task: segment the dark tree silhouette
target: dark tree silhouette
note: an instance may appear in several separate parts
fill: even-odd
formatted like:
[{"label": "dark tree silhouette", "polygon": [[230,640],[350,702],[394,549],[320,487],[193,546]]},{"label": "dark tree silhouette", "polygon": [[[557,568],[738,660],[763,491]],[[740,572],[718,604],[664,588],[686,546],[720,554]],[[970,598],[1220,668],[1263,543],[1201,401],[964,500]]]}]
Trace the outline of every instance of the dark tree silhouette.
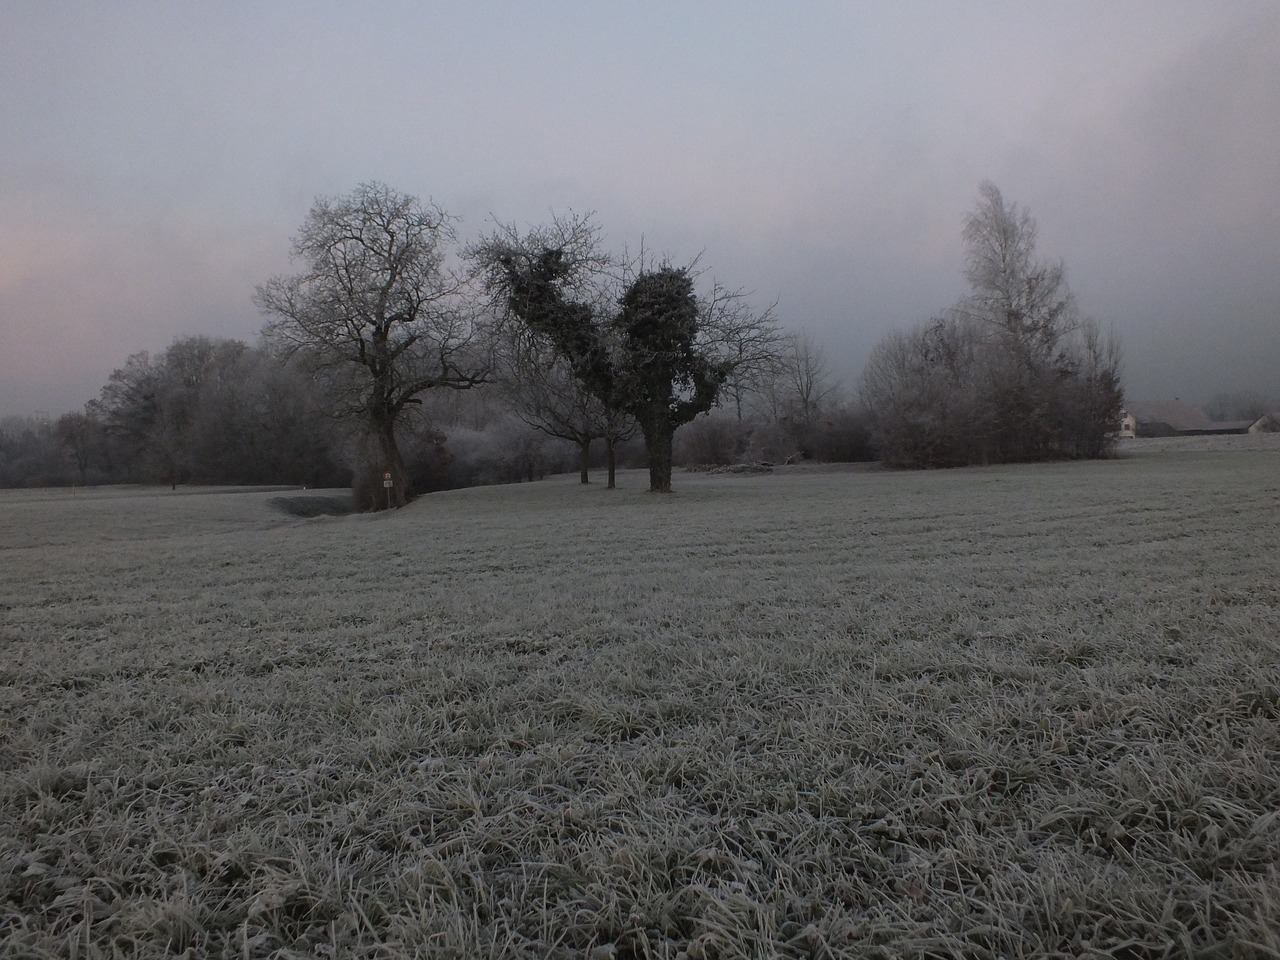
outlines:
[{"label": "dark tree silhouette", "polygon": [[586,219],[569,219],[521,237],[513,228],[502,231],[469,251],[507,311],[535,334],[546,339],[569,365],[575,378],[608,410],[632,416],[646,439],[652,492],[671,491],[672,441],[677,428],[715,405],[722,385],[739,364],[759,361],[757,349],[732,351],[748,335],[759,343],[776,341],[771,313],[748,319],[741,297],[718,288],[709,303],[698,298],[690,268],[662,264],[620,279],[610,273],[611,260],[599,252],[598,234]]},{"label": "dark tree silhouette", "polygon": [[616,320],[622,347],[613,385],[640,426],[648,451],[651,492],[670,492],[671,486],[673,436],[677,428],[710,409],[732,368],[730,363],[708,357],[698,349],[700,310],[688,269],[666,266],[639,274],[621,297],[621,311]]}]

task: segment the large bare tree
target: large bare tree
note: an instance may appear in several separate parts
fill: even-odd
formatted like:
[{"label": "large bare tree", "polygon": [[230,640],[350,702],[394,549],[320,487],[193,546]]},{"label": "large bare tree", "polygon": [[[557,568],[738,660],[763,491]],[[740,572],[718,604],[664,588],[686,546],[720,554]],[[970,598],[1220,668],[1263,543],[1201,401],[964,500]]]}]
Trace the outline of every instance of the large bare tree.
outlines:
[{"label": "large bare tree", "polygon": [[359,423],[371,462],[363,466],[372,474],[391,472],[395,503],[402,506],[413,491],[397,433],[424,391],[437,388],[466,389],[485,381],[489,366],[476,316],[464,295],[464,281],[446,266],[447,246],[455,240],[451,218],[437,206],[375,182],[361,185],[348,196],[317,200],[293,242],[293,255],[305,268],[298,275],[274,278],[256,289],[256,302],[271,318],[264,332],[289,354],[300,354],[331,387],[335,413]]}]

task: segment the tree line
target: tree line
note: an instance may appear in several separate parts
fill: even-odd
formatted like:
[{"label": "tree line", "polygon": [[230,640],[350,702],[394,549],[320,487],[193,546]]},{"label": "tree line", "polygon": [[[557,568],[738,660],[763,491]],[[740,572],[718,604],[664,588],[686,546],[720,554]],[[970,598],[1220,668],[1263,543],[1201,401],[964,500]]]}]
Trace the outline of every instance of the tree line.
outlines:
[{"label": "tree line", "polygon": [[893,332],[874,349],[862,377],[860,393],[881,458],[891,466],[938,467],[1065,458],[1094,458],[1106,455],[1115,441],[1123,397],[1119,340],[1082,315],[1066,281],[1063,264],[1038,257],[1036,223],[1027,210],[1005,200],[994,183],[982,183],[979,202],[964,222],[965,274],[971,292],[939,316],[906,331]]},{"label": "tree line", "polygon": [[254,294],[267,319],[258,345],[196,336],[179,339],[161,354],[129,356],[84,410],[49,421],[0,421],[0,486],[134,482],[351,486],[362,509],[385,505],[382,475],[392,474],[392,503],[401,505],[416,493],[473,483],[520,481],[576,467],[584,484],[601,464],[612,487],[617,465],[647,465],[650,490],[670,491],[673,466],[791,459],[864,460],[879,456],[894,466],[924,466],[1104,455],[1114,433],[1121,397],[1118,345],[1079,315],[1060,265],[1037,259],[1034,220],[987,183],[963,231],[971,293],[933,321],[888,336],[874,351],[856,391],[842,391],[819,343],[781,329],[773,306],[754,310],[746,293],[710,279],[700,265],[607,250],[594,218],[569,215],[524,231],[507,224],[460,248],[452,218],[436,205],[371,182],[342,197],[317,200],[292,243],[297,274],[266,280]]},{"label": "tree line", "polygon": [[284,364],[268,349],[234,340],[194,336],[181,338],[157,356],[143,351],[128,357],[84,409],[49,420],[10,418],[0,426],[0,484],[7,486],[63,486],[117,483],[155,483],[343,485],[350,479],[339,442],[324,408],[324,398],[307,372],[294,365]]}]

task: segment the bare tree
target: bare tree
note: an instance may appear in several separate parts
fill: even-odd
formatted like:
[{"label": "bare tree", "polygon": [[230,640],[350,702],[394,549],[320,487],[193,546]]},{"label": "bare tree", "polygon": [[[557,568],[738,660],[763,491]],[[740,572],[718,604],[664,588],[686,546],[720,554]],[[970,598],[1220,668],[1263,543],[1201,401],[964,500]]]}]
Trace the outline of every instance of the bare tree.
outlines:
[{"label": "bare tree", "polygon": [[742,420],[752,400],[767,392],[786,362],[788,339],[780,331],[776,317],[777,301],[758,312],[750,305],[748,292],[738,289],[731,289],[713,280],[710,293],[700,299],[702,343],[730,366],[730,371],[720,391],[720,404],[731,410],[738,420]]},{"label": "bare tree", "polygon": [[311,486],[345,484],[349,475],[337,461],[341,435],[336,423],[322,411],[323,397],[304,369],[295,364],[283,363],[264,349],[254,349],[233,341],[226,344],[204,375],[187,442],[191,474],[209,483],[296,483]]},{"label": "bare tree", "polygon": [[1060,419],[1063,426],[1062,446],[1065,453],[1076,457],[1097,458],[1107,454],[1116,439],[1120,412],[1124,401],[1122,381],[1123,358],[1120,342],[1113,332],[1104,333],[1092,319],[1081,323],[1076,347],[1061,366],[1069,373],[1060,389],[1064,399]]},{"label": "bare tree", "polygon": [[786,436],[790,445],[789,454],[798,449],[807,456],[813,452],[820,422],[838,408],[839,386],[831,374],[825,350],[804,331],[779,337],[776,352],[769,362],[766,375],[753,394],[750,405],[755,416],[777,426]]},{"label": "bare tree", "polygon": [[54,422],[42,415],[29,417],[13,416],[0,417],[0,487],[64,485],[75,482],[73,475],[69,473],[65,450],[59,442]]},{"label": "bare tree", "polygon": [[82,486],[87,483],[102,425],[88,412],[70,412],[59,417],[55,424],[55,437],[59,446],[75,466],[77,482]]},{"label": "bare tree", "polygon": [[805,333],[798,333],[789,337],[783,357],[780,379],[791,418],[806,430],[810,429],[836,393],[838,386],[832,378],[824,349]]},{"label": "bare tree", "polygon": [[603,438],[607,451],[607,487],[612,490],[616,484],[616,444],[630,437],[635,431],[635,420],[622,410],[611,408],[586,388],[574,374],[571,365],[550,340],[524,327],[511,324],[503,336],[498,365],[504,393],[515,415],[526,424],[549,436],[574,443],[579,447],[580,483],[589,484],[589,460],[592,441]]},{"label": "bare tree", "polygon": [[966,216],[962,235],[965,246],[965,275],[972,291],[956,308],[960,313],[991,325],[1027,354],[1028,362],[1044,361],[1062,338],[1070,334],[1080,323],[1076,302],[1068,288],[1062,262],[1037,259],[1036,250],[1038,227],[1028,211],[1013,202],[1006,203],[999,189],[990,180],[981,183],[979,204]]},{"label": "bare tree", "polygon": [[873,349],[860,382],[861,401],[869,415],[873,438],[883,461],[893,466],[954,466],[969,462],[970,450],[984,436],[989,421],[982,412],[981,381],[977,359],[980,344],[969,325],[955,317],[937,319],[906,332],[893,331]]},{"label": "bare tree", "polygon": [[186,389],[181,379],[166,366],[164,353],[155,359],[143,350],[127,358],[124,366],[113,371],[100,393],[100,398],[89,405],[91,412],[102,419],[117,459],[123,462],[126,478],[163,480],[173,488],[185,478],[185,429],[190,408]]},{"label": "bare tree", "polygon": [[367,183],[345,197],[317,200],[294,242],[293,254],[305,267],[300,275],[270,280],[256,290],[256,303],[273,318],[264,332],[289,354],[303,357],[331,385],[335,413],[359,423],[373,462],[365,466],[373,473],[386,470],[392,474],[395,504],[403,505],[413,490],[396,431],[427,389],[466,389],[486,381],[489,364],[481,345],[480,324],[462,296],[465,281],[446,268],[446,245],[455,239],[450,217],[435,205],[395,191],[379,183]]}]

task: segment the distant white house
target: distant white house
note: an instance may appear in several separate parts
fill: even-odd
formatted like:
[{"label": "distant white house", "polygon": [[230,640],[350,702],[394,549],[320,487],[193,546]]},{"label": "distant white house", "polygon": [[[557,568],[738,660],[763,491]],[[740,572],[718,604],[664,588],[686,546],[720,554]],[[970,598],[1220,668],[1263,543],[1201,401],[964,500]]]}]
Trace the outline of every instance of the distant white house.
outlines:
[{"label": "distant white house", "polygon": [[1199,408],[1178,399],[1154,401],[1129,401],[1122,410],[1119,431],[1120,438],[1235,434],[1280,432],[1280,421],[1270,415],[1263,415],[1251,420],[1227,421],[1214,421]]}]

